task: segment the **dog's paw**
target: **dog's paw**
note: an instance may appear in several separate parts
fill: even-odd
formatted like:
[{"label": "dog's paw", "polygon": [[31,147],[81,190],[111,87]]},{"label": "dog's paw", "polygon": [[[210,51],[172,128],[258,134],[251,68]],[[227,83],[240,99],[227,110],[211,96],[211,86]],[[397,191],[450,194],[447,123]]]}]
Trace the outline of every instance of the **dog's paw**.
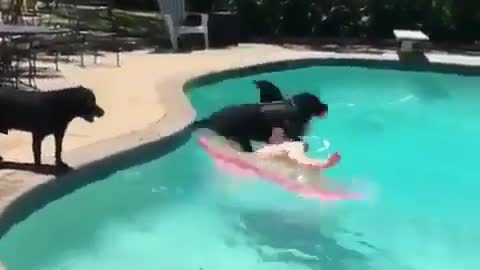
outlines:
[{"label": "dog's paw", "polygon": [[62,168],[66,169],[70,169],[71,167],[67,164],[64,162],[60,160],[61,161],[56,161],[55,165],[56,165],[57,168],[62,169]]},{"label": "dog's paw", "polygon": [[62,161],[57,161],[55,165],[56,165],[57,168],[70,168],[70,166],[64,162]]},{"label": "dog's paw", "polygon": [[57,162],[56,165],[56,172],[57,174],[61,174],[66,173],[72,170],[73,168],[71,167],[67,164],[63,162]]}]

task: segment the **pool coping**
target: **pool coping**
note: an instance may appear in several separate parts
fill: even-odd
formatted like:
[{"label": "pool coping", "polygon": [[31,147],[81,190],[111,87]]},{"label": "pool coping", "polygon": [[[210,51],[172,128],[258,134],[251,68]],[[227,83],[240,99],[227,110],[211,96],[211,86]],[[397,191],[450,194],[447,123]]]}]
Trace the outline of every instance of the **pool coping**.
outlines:
[{"label": "pool coping", "polygon": [[168,153],[187,141],[191,134],[190,125],[195,118],[196,114],[186,94],[190,89],[212,83],[221,81],[227,78],[235,78],[267,72],[271,72],[289,69],[296,69],[316,65],[332,65],[363,66],[370,68],[388,68],[398,70],[406,70],[455,73],[480,76],[480,61],[472,63],[464,63],[461,59],[456,61],[436,61],[431,64],[418,64],[413,65],[400,62],[390,55],[341,54],[333,53],[298,53],[280,55],[273,59],[257,59],[249,63],[232,63],[223,66],[206,68],[201,71],[188,71],[160,81],[156,85],[159,101],[166,106],[166,115],[157,122],[142,130],[133,132],[102,141],[64,153],[64,157],[75,170],[65,175],[59,177],[48,175],[34,175],[22,172],[18,172],[19,177],[27,177],[30,183],[19,191],[0,202],[0,239],[17,223],[22,221],[51,202],[71,193],[77,189],[106,177],[120,170],[147,162]]},{"label": "pool coping", "polygon": [[480,66],[471,66],[456,64],[444,63],[422,64],[414,66],[407,64],[406,65],[394,60],[361,59],[345,58],[300,58],[302,59],[283,60],[251,66],[231,69],[206,75],[201,75],[186,82],[185,88],[189,89],[219,82],[225,79],[231,79],[249,76],[262,73],[299,69],[314,66],[351,66],[376,69],[397,70],[405,71],[428,72],[438,73],[455,74],[466,76],[480,76]]}]

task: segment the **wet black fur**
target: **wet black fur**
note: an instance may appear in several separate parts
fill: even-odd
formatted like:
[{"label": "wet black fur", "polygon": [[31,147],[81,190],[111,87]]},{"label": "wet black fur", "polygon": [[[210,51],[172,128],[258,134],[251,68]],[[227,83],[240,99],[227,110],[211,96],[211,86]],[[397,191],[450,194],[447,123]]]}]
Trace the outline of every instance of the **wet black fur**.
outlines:
[{"label": "wet black fur", "polygon": [[95,117],[102,117],[104,114],[104,110],[96,104],[96,99],[92,90],[80,86],[54,91],[43,92],[35,91],[29,91],[13,90],[0,92],[0,133],[7,134],[9,130],[20,130],[32,133],[32,147],[35,165],[41,165],[41,145],[44,138],[49,135],[54,135],[55,141],[55,157],[57,166],[67,166],[62,160],[62,146],[65,132],[70,122],[76,117],[80,117],[92,123]]},{"label": "wet black fur", "polygon": [[321,102],[319,98],[312,94],[306,92],[292,96],[290,99],[285,100],[279,88],[269,81],[256,81],[255,83],[260,92],[260,103],[252,104],[244,104],[226,107],[214,113],[210,117],[193,123],[198,128],[207,128],[223,136],[240,144],[243,150],[249,152],[253,151],[251,140],[267,142],[271,135],[273,127],[278,127],[283,128],[290,139],[300,141],[301,137],[305,135],[305,130],[306,124],[310,121],[313,116],[328,112],[328,105]]}]

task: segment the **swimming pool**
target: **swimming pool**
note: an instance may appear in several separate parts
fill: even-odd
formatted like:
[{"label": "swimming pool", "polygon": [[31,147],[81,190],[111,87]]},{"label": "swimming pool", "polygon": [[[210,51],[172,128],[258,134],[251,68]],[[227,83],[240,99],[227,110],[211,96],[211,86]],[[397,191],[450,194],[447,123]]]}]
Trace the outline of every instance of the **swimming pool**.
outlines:
[{"label": "swimming pool", "polygon": [[361,202],[324,203],[301,199],[266,181],[242,181],[238,178],[216,171],[212,162],[196,143],[196,136],[167,156],[116,173],[49,204],[9,231],[0,241],[0,258],[10,270],[139,269],[211,270],[238,269],[289,269],[333,269],[337,270],[390,269],[475,269],[479,267],[478,251],[480,238],[477,191],[479,176],[476,155],[480,149],[480,127],[476,118],[480,113],[478,86],[480,77],[342,66],[318,66],[227,80],[193,90],[189,95],[201,118],[223,105],[256,101],[258,95],[252,83],[253,79],[270,79],[291,94],[305,90],[317,93],[330,105],[329,119],[312,123],[311,141],[313,157],[326,155],[314,151],[324,138],[331,143],[330,151],[340,151],[344,157],[340,165],[327,173],[341,181],[356,181],[365,185],[371,196],[369,200]]}]

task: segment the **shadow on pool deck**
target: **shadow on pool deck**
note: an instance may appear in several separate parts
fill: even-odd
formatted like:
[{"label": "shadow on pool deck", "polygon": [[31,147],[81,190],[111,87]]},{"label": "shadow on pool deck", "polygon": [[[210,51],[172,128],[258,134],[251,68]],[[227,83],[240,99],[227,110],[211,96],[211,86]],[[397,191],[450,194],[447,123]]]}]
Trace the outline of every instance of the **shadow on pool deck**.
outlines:
[{"label": "shadow on pool deck", "polygon": [[0,160],[0,170],[4,170],[6,169],[11,170],[28,171],[33,172],[39,174],[60,176],[69,172],[73,169],[69,167],[59,167],[57,166],[44,164],[40,165],[36,165],[32,163],[25,163],[9,161],[4,161]]},{"label": "shadow on pool deck", "polygon": [[423,52],[416,51],[414,52],[408,52],[406,53],[402,52],[398,52],[399,61],[404,64],[417,65],[427,65],[427,66],[431,65],[431,63]]},{"label": "shadow on pool deck", "polygon": [[6,208],[0,217],[0,238],[4,236],[14,225],[28,218],[31,214],[47,205],[47,204],[91,183],[104,179],[108,176],[120,170],[134,166],[143,164],[171,153],[184,144],[192,137],[192,130],[189,125],[179,132],[163,139],[142,145],[116,155],[111,156],[98,162],[93,162],[74,170],[63,176],[59,177],[52,181],[47,181],[43,184],[37,186],[29,192],[25,193]]}]

